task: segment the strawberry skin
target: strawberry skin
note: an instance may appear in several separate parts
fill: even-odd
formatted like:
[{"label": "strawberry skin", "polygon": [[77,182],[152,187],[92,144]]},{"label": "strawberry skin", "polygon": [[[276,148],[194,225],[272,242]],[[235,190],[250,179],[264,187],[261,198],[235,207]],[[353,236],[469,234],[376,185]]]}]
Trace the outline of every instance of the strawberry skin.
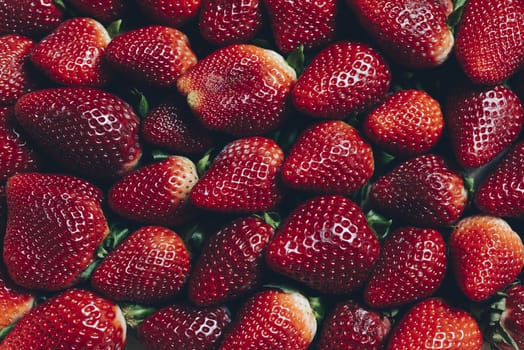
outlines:
[{"label": "strawberry skin", "polygon": [[282,167],[282,178],[287,185],[299,189],[324,194],[349,194],[356,190],[366,183],[372,175],[374,170],[374,163],[372,149],[360,135],[356,129],[341,121],[327,121],[315,125],[305,130],[295,143],[292,148]]},{"label": "strawberry skin", "polygon": [[0,184],[0,236],[3,237],[5,233],[5,229],[7,220],[7,207],[5,190],[5,186]]},{"label": "strawberry skin", "polygon": [[126,0],[69,0],[68,3],[72,6],[79,12],[87,17],[91,17],[95,19],[104,23],[109,23],[120,18],[122,18],[125,13],[126,7]]},{"label": "strawberry skin", "polygon": [[[506,293],[505,309],[501,316],[500,324],[503,328],[511,337],[518,347],[520,349],[524,348],[524,285],[514,285],[507,290]],[[497,342],[497,347],[501,350],[513,350],[515,348],[505,343],[498,344]]]},{"label": "strawberry skin", "polygon": [[30,0],[0,0],[0,35],[5,34],[18,34],[33,37],[39,37],[49,32],[58,26],[62,22],[64,15],[63,10],[52,0],[42,0],[38,1]]},{"label": "strawberry skin", "polygon": [[266,254],[266,262],[271,269],[293,279],[301,282],[314,289],[326,294],[346,294],[358,289],[365,281],[379,256],[380,248],[378,240],[368,225],[365,215],[359,207],[348,199],[338,195],[318,197],[308,200],[292,211],[269,244]]},{"label": "strawberry skin", "polygon": [[65,168],[88,177],[99,179],[105,179],[117,177],[131,170],[137,164],[142,152],[138,141],[139,119],[129,104],[111,94],[94,88],[56,88],[36,91],[25,95],[19,99],[15,107],[15,118],[32,141],[44,152]]},{"label": "strawberry skin", "polygon": [[288,96],[292,85],[296,79],[296,73],[285,61],[280,55],[273,51],[251,45],[239,44],[225,47],[216,51],[199,62],[178,80],[177,85],[179,92],[187,97],[187,101],[193,112],[205,127],[212,130],[223,132],[236,136],[250,136],[263,134],[278,127],[285,115],[288,104]]},{"label": "strawberry skin", "polygon": [[33,307],[35,300],[34,296],[28,292],[13,284],[2,270],[0,270],[0,330],[14,323],[26,315]]},{"label": "strawberry skin", "polygon": [[508,286],[518,275],[524,267],[524,246],[520,238],[503,219],[484,215],[476,215],[462,220],[458,223],[449,240],[451,264],[456,281],[465,295],[473,301],[482,301]]},{"label": "strawberry skin", "polygon": [[439,102],[422,90],[403,90],[392,94],[366,117],[363,127],[365,134],[371,141],[390,154],[397,156],[408,157],[425,153],[434,147],[441,137],[444,127],[444,119]]},{"label": "strawberry skin", "polygon": [[200,7],[200,0],[137,0],[136,2],[144,14],[156,23],[172,27],[179,27],[185,24],[195,18]]},{"label": "strawberry skin", "polygon": [[310,116],[322,118],[341,119],[348,117],[351,113],[360,112],[373,105],[385,96],[389,88],[391,80],[391,75],[388,65],[378,52],[363,44],[350,42],[338,42],[323,49],[312,61],[299,78],[292,91],[292,102],[298,110]]}]

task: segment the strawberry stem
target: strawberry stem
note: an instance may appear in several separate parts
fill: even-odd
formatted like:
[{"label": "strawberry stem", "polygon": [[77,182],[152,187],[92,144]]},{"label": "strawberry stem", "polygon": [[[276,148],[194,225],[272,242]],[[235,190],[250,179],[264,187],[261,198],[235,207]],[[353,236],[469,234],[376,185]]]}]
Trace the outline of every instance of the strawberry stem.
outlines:
[{"label": "strawberry stem", "polygon": [[162,150],[153,150],[151,154],[152,154],[153,161],[154,160],[164,160],[168,158],[168,157],[172,155]]},{"label": "strawberry stem", "polygon": [[274,229],[277,230],[281,223],[281,219],[279,213],[275,212],[265,212],[261,215],[255,214],[254,216],[263,220],[264,221]]},{"label": "strawberry stem", "polygon": [[390,228],[392,224],[392,219],[388,219],[372,210],[371,210],[366,214],[366,218],[370,227],[375,233],[380,241],[386,238],[390,231]]},{"label": "strawberry stem", "polygon": [[301,44],[301,45],[292,51],[288,56],[286,60],[287,63],[295,70],[297,77],[302,73],[305,67],[304,45]]},{"label": "strawberry stem", "polygon": [[127,323],[131,328],[135,329],[149,316],[154,313],[157,309],[153,307],[146,306],[133,304],[125,304],[120,306],[124,317]]}]

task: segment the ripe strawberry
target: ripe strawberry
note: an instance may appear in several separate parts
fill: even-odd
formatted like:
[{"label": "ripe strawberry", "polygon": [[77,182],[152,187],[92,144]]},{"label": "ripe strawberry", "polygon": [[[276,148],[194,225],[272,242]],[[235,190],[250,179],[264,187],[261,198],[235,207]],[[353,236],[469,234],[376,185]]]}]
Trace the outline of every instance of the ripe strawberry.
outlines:
[{"label": "ripe strawberry", "polygon": [[393,155],[405,157],[413,156],[427,152],[436,145],[442,134],[444,127],[444,119],[439,102],[422,90],[402,90],[391,95],[367,116],[363,126],[363,130],[369,139],[387,152]]},{"label": "ripe strawberry", "polygon": [[492,87],[472,87],[460,88],[460,91],[454,92],[448,99],[445,112],[453,148],[457,161],[464,167],[471,168],[483,165],[491,161],[517,138],[521,130],[524,119],[524,110],[516,94],[502,85]]},{"label": "ripe strawberry", "polygon": [[458,60],[467,76],[474,82],[480,84],[496,84],[502,82],[524,66],[524,3],[520,0],[500,0],[495,3],[488,0],[471,0],[466,3],[457,31],[456,54]]},{"label": "ripe strawberry", "polygon": [[353,301],[340,302],[331,313],[325,318],[317,350],[359,350],[363,349],[372,350],[378,350],[383,349],[387,337],[391,328],[390,320],[386,317],[376,312],[369,310]]},{"label": "ripe strawberry", "polygon": [[199,62],[178,80],[177,85],[178,89],[182,95],[187,96],[187,101],[193,112],[206,128],[231,134],[235,136],[244,136],[259,135],[274,129],[279,126],[286,113],[288,103],[288,95],[292,85],[296,79],[296,73],[284,60],[280,55],[273,51],[264,49],[251,45],[232,45],[216,51]]},{"label": "ripe strawberry", "polygon": [[110,65],[124,75],[132,77],[136,80],[155,86],[162,87],[174,86],[179,76],[197,63],[197,58],[191,49],[186,35],[176,29],[162,26],[146,26],[124,33],[111,40],[104,53],[104,57]]},{"label": "ripe strawberry", "polygon": [[94,255],[97,248],[107,235],[109,231],[101,206],[103,192],[84,180],[67,175],[55,175],[35,173],[16,174],[8,180],[6,188],[8,211],[8,219],[4,245],[3,256],[9,275],[17,284],[27,288],[53,291],[70,287],[79,281],[82,273],[94,259]]},{"label": "ripe strawberry", "polygon": [[326,121],[315,125],[305,130],[295,143],[284,162],[282,169],[282,178],[287,185],[299,189],[320,193],[330,193],[349,194],[356,190],[366,183],[372,175],[374,170],[374,163],[372,149],[353,127],[341,121]]},{"label": "ripe strawberry", "polygon": [[3,237],[5,233],[5,229],[7,220],[7,207],[5,190],[5,186],[0,184],[0,237]]},{"label": "ripe strawberry", "polygon": [[422,301],[411,308],[396,327],[393,332],[388,344],[387,350],[409,350],[436,349],[443,348],[461,350],[480,350],[482,345],[482,335],[474,318],[469,314],[462,310],[453,308],[442,299],[438,298],[433,298]]},{"label": "ripe strawberry", "polygon": [[262,220],[254,217],[247,217],[238,219],[228,224],[210,238],[192,271],[188,286],[188,294],[190,301],[199,306],[216,305],[232,300],[253,290],[258,286],[262,279],[264,267],[264,253],[267,245],[274,233],[274,229]]},{"label": "ripe strawberry", "polygon": [[95,19],[104,23],[108,23],[123,17],[125,13],[126,7],[126,0],[69,0],[68,3],[76,9],[80,13],[88,17],[91,17]]},{"label": "ripe strawberry", "polygon": [[17,286],[12,283],[4,272],[0,269],[0,330],[11,325],[26,315],[33,307],[35,299],[33,295]]},{"label": "ripe strawberry", "polygon": [[313,311],[307,299],[299,293],[293,292],[286,292],[279,290],[265,290],[256,294],[243,304],[234,322],[225,336],[218,350],[237,349],[247,350],[264,349],[289,349],[304,350],[308,348],[316,332],[317,324]]},{"label": "ripe strawberry", "polygon": [[283,151],[273,140],[260,137],[253,137],[236,140],[226,145],[213,162],[209,169],[195,186],[190,195],[192,203],[199,207],[204,209],[224,212],[245,213],[271,210],[278,204],[282,196],[281,190],[277,180],[284,157]]},{"label": "ripe strawberry", "polygon": [[49,32],[59,25],[62,21],[64,16],[63,10],[52,0],[42,0],[38,1],[30,0],[0,0],[0,34],[18,34],[33,37],[39,37]]},{"label": "ripe strawberry", "polygon": [[231,321],[230,316],[226,308],[222,307],[204,308],[196,308],[180,305],[172,305],[158,311],[147,318],[138,326],[138,337],[146,350],[170,350],[185,349],[214,350],[224,331]]},{"label": "ripe strawberry", "polygon": [[[504,332],[511,337],[511,340],[516,344],[518,349],[524,349],[524,285],[514,285],[506,291],[507,296],[506,297],[504,303],[505,308],[500,316],[499,324]],[[494,337],[494,342],[497,348],[501,350],[513,350],[516,348],[508,343],[501,337]]]},{"label": "ripe strawberry", "polygon": [[145,226],[134,232],[102,261],[91,277],[91,285],[94,290],[115,301],[128,301],[143,304],[156,304],[166,302],[173,298],[181,289],[189,273],[190,267],[190,257],[183,241],[176,233],[166,228],[155,226]]},{"label": "ripe strawberry", "polygon": [[65,168],[88,177],[100,179],[114,178],[123,174],[135,166],[141,155],[141,148],[138,142],[139,118],[128,104],[114,95],[100,90],[89,88],[56,88],[36,91],[25,95],[19,99],[15,109],[16,118],[23,129],[40,149]]},{"label": "ripe strawberry", "polygon": [[472,300],[477,301],[485,300],[492,295],[508,286],[518,275],[524,267],[524,246],[520,238],[504,220],[496,217],[481,215],[477,215],[460,220],[449,239],[450,256],[454,275],[459,286],[465,295]]},{"label": "ripe strawberry", "polygon": [[524,142],[521,141],[505,156],[497,167],[480,186],[475,194],[475,205],[482,211],[494,215],[507,217],[524,218]]},{"label": "ripe strawberry", "polygon": [[431,229],[424,229],[412,227],[404,227],[393,232],[385,240],[381,250],[381,254],[366,286],[364,296],[366,303],[373,308],[383,308],[394,307],[413,302],[430,296],[437,290],[445,276],[447,263],[446,254],[446,245],[442,236],[438,231]]},{"label": "ripe strawberry", "polygon": [[385,96],[389,88],[391,80],[391,74],[385,60],[373,49],[363,44],[350,42],[338,42],[325,48],[317,55],[299,78],[292,92],[292,99],[296,108],[300,111],[314,117],[342,119],[355,112],[360,112],[373,105]]},{"label": "ripe strawberry", "polygon": [[432,154],[426,154],[406,161],[397,166],[389,173],[382,176],[371,186],[370,195],[371,202],[374,207],[390,216],[396,217],[414,225],[429,226],[442,226],[452,224],[461,216],[467,201],[467,194],[462,178],[450,169],[442,157]]},{"label": "ripe strawberry", "polygon": [[335,35],[335,18],[337,11],[337,0],[328,0],[319,2],[306,0],[264,0],[265,5],[268,12],[275,41],[276,44],[280,51],[287,53],[303,45],[305,49],[310,49],[320,47],[332,41]]},{"label": "ripe strawberry", "polygon": [[200,0],[136,0],[137,3],[143,13],[156,23],[172,27],[179,27],[185,24],[195,18],[200,7]]},{"label": "ripe strawberry", "polygon": [[63,85],[77,85],[100,86],[105,85],[109,79],[108,72],[102,62],[102,54],[111,39],[106,30],[99,22],[89,18],[73,18],[63,23],[35,46],[31,53],[31,59],[34,65],[54,81]]},{"label": "ripe strawberry", "polygon": [[437,0],[437,2],[440,6],[441,8],[444,12],[446,16],[449,16],[452,12],[453,14],[454,8],[453,1],[451,0]]},{"label": "ripe strawberry", "polygon": [[71,289],[53,297],[37,307],[21,320],[15,326],[0,345],[0,350],[9,350],[32,349],[36,350],[53,349],[75,350],[86,349],[124,349],[126,334],[126,324],[120,309],[117,305],[86,290],[78,289]]},{"label": "ripe strawberry", "polygon": [[349,293],[359,288],[367,278],[379,256],[380,246],[377,238],[368,225],[365,215],[358,206],[345,197],[336,195],[318,197],[308,200],[292,211],[280,228],[274,238],[269,244],[266,254],[266,260],[269,267],[275,271],[301,282],[314,289],[329,294],[344,294]]}]

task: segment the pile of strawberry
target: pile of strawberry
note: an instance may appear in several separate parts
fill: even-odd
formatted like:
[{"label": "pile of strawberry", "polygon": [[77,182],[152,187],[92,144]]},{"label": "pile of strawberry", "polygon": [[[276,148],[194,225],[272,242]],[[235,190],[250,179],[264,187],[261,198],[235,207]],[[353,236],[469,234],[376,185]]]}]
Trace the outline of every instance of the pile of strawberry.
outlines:
[{"label": "pile of strawberry", "polygon": [[476,350],[484,346],[505,350],[524,350],[524,247],[524,137],[524,0],[153,0],[0,0],[0,230],[3,256],[0,273],[0,350],[124,349],[127,340],[137,338],[145,349],[229,350],[332,349],[447,349]]}]

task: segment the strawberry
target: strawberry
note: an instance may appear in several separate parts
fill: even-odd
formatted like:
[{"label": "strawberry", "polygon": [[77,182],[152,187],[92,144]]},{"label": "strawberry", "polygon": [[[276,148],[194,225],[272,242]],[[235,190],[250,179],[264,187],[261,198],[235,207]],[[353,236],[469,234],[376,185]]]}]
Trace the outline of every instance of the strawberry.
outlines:
[{"label": "strawberry", "polygon": [[482,335],[474,318],[468,313],[460,309],[453,308],[442,299],[438,298],[431,298],[423,301],[417,304],[410,309],[393,331],[387,347],[388,350],[408,350],[439,349],[443,348],[461,350],[480,350],[482,345]]},{"label": "strawberry", "polygon": [[439,102],[422,90],[403,90],[392,94],[366,117],[363,127],[366,136],[374,143],[387,152],[393,155],[405,157],[413,156],[427,152],[434,147],[441,137],[444,127],[444,119]]},{"label": "strawberry", "polygon": [[337,304],[335,308],[325,319],[317,349],[318,350],[358,350],[362,349],[373,350],[382,350],[391,328],[391,323],[388,318],[374,311],[369,310],[353,301],[347,301]]},{"label": "strawberry", "polygon": [[48,300],[34,309],[28,315],[18,322],[0,345],[0,350],[31,349],[35,350],[54,349],[69,350],[92,349],[124,349],[126,334],[126,325],[120,308],[110,301],[100,297],[89,291],[80,289],[70,289]]},{"label": "strawberry", "polygon": [[376,103],[385,96],[389,88],[391,80],[391,74],[387,63],[375,50],[363,44],[350,42],[338,42],[323,49],[312,61],[299,78],[292,91],[292,97],[293,103],[298,110],[313,117],[343,119],[353,113],[362,111]]},{"label": "strawberry", "polygon": [[109,79],[108,72],[102,62],[102,55],[110,40],[109,36],[105,28],[96,20],[89,18],[74,18],[64,22],[35,46],[31,53],[31,60],[33,64],[52,80],[63,85],[77,85],[100,86],[105,85]]},{"label": "strawberry", "polygon": [[187,23],[195,18],[200,7],[200,0],[137,0],[136,2],[144,14],[150,18],[153,22],[172,27],[179,27]]},{"label": "strawberry", "polygon": [[317,324],[313,311],[307,299],[297,292],[286,292],[279,290],[265,290],[256,294],[243,304],[228,332],[227,332],[218,350],[235,349],[249,350],[262,349],[287,349],[304,350],[308,348],[316,332]]},{"label": "strawberry", "polygon": [[94,1],[92,0],[69,0],[68,3],[76,9],[80,13],[88,17],[91,17],[95,19],[104,23],[109,23],[123,17],[125,13],[126,7],[126,0],[98,0]]},{"label": "strawberry", "polygon": [[517,138],[521,130],[524,119],[524,110],[516,94],[502,85],[491,87],[470,87],[462,88],[448,97],[445,112],[446,119],[454,152],[457,160],[463,167],[470,168],[481,166],[491,161]]},{"label": "strawberry", "polygon": [[508,217],[524,218],[524,142],[522,141],[513,147],[492,172],[479,187],[475,194],[475,204],[483,212],[494,215]]},{"label": "strawberry", "polygon": [[[499,324],[503,331],[509,336],[516,346],[517,350],[524,348],[524,286],[517,284],[509,288],[506,292],[506,297],[503,302],[504,304],[504,308],[500,316]],[[514,350],[515,346],[507,342],[503,337],[497,336],[498,334],[493,337],[493,341],[498,349],[503,350]]]},{"label": "strawberry", "polygon": [[144,320],[138,327],[138,337],[146,350],[170,350],[185,349],[214,350],[224,331],[231,321],[230,316],[226,308],[222,307],[202,308],[194,308],[182,305],[173,305],[161,309]]},{"label": "strawberry", "polygon": [[349,293],[359,288],[367,278],[379,256],[380,246],[377,238],[368,225],[365,215],[359,207],[347,198],[337,195],[313,198],[303,203],[292,211],[280,228],[274,238],[269,244],[266,254],[266,262],[271,269],[303,283],[310,287],[323,293],[336,294],[344,294]]},{"label": "strawberry", "polygon": [[371,202],[374,207],[390,216],[396,217],[414,225],[429,226],[440,226],[449,225],[458,220],[464,210],[467,200],[467,192],[465,188],[463,179],[449,168],[442,157],[432,154],[426,154],[406,161],[397,166],[390,172],[382,176],[371,186],[370,195]]},{"label": "strawberry", "polygon": [[501,0],[494,3],[488,0],[469,0],[466,4],[458,27],[456,39],[456,53],[457,59],[467,76],[474,82],[480,84],[499,84],[524,66],[524,3],[520,0]]},{"label": "strawberry", "polygon": [[67,175],[57,175],[34,173],[12,175],[7,183],[6,190],[8,217],[3,256],[9,275],[17,284],[27,288],[54,291],[69,287],[79,282],[82,273],[94,259],[94,255],[97,248],[107,235],[109,231],[107,223],[101,208],[102,194],[100,190],[84,180]]},{"label": "strawberry", "polygon": [[209,169],[195,186],[190,195],[192,203],[201,208],[214,211],[244,213],[272,210],[279,202],[282,195],[277,179],[284,157],[283,151],[273,140],[260,137],[251,137],[236,140],[226,145],[213,162]]},{"label": "strawberry", "polygon": [[296,78],[296,73],[277,52],[250,45],[244,45],[239,44],[225,47],[216,51],[199,62],[178,80],[177,85],[179,91],[182,95],[187,96],[187,101],[193,112],[206,128],[231,134],[235,136],[246,136],[259,135],[274,129],[280,125],[287,109],[289,91]]},{"label": "strawberry", "polygon": [[295,143],[284,162],[282,169],[282,178],[287,185],[299,189],[320,193],[330,193],[349,194],[356,190],[366,183],[372,175],[374,170],[374,163],[372,149],[353,127],[341,121],[326,121],[315,125],[305,130]]},{"label": "strawberry", "polygon": [[190,269],[190,257],[183,241],[176,233],[166,228],[155,226],[145,226],[132,233],[115,250],[110,253],[96,269],[91,277],[91,286],[96,291],[115,301],[129,301],[144,304],[154,304],[166,302],[173,298],[181,289],[186,279]]},{"label": "strawberry", "polygon": [[453,14],[454,8],[453,1],[451,0],[437,0],[437,2],[440,6],[441,8],[444,12],[446,16],[449,16],[452,12]]},{"label": "strawberry", "polygon": [[235,299],[244,294],[255,289],[261,283],[264,267],[264,254],[266,246],[274,233],[274,229],[262,220],[254,217],[239,218],[228,224],[210,238],[192,271],[188,286],[188,294],[190,301],[199,306],[216,305]]},{"label": "strawberry", "polygon": [[265,5],[268,12],[275,41],[277,46],[281,52],[287,53],[303,45],[305,49],[309,49],[321,47],[333,40],[335,33],[335,18],[337,11],[337,0],[328,0],[320,2],[305,0],[264,0]]},{"label": "strawberry", "polygon": [[33,307],[35,300],[34,296],[30,293],[20,288],[12,283],[4,272],[0,269],[0,329],[4,329],[17,321],[26,315]]},{"label": "strawberry", "polygon": [[373,308],[385,308],[398,306],[431,296],[438,288],[444,278],[447,264],[446,253],[446,245],[442,236],[438,231],[431,229],[424,229],[413,227],[404,227],[398,229],[389,235],[384,242],[381,250],[381,254],[366,286],[364,296],[366,303]]},{"label": "strawberry", "polygon": [[5,233],[5,229],[7,220],[7,207],[5,190],[5,186],[0,184],[0,237],[3,237]]},{"label": "strawberry", "polygon": [[164,87],[174,86],[179,76],[197,63],[197,58],[191,49],[187,36],[176,29],[162,26],[148,26],[132,30],[118,36],[111,41],[104,52],[104,57],[111,66],[123,74],[134,78],[139,81],[155,86]]},{"label": "strawberry", "polygon": [[5,34],[18,34],[33,37],[38,37],[46,34],[58,26],[63,19],[64,13],[62,9],[52,0],[41,0],[37,1],[31,0],[0,0],[0,35]]},{"label": "strawberry", "polygon": [[503,219],[484,215],[477,215],[460,220],[449,239],[450,255],[453,273],[460,288],[467,297],[474,301],[482,301],[508,286],[518,275],[524,267],[524,246],[520,238]]},{"label": "strawberry", "polygon": [[128,104],[112,94],[94,88],[56,88],[36,91],[25,95],[19,100],[15,107],[16,118],[22,128],[40,149],[64,167],[74,172],[90,177],[101,179],[113,178],[121,175],[133,168],[137,163],[141,155],[141,148],[138,142],[138,136],[139,118]]}]

